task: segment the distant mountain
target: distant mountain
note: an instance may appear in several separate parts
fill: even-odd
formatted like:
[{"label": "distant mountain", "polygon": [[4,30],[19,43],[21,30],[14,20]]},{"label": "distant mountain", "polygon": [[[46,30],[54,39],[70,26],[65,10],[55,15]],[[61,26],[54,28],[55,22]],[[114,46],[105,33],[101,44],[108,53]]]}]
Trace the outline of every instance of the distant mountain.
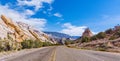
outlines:
[{"label": "distant mountain", "polygon": [[67,38],[76,39],[80,37],[81,36],[71,36],[63,33],[55,32],[50,32],[44,31],[44,33],[48,34],[56,38],[61,38],[59,39],[63,38]]},{"label": "distant mountain", "polygon": [[82,36],[71,36],[71,38],[76,39],[77,39]]}]

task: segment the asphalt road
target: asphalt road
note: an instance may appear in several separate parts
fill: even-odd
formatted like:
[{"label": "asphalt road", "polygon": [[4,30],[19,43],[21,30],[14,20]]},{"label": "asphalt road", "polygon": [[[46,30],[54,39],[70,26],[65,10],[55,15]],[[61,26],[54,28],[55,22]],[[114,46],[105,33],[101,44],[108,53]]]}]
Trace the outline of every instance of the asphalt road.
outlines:
[{"label": "asphalt road", "polygon": [[28,53],[24,54],[24,53],[20,55],[15,55],[13,58],[12,56],[5,59],[0,60],[1,61],[120,61],[120,54],[118,53],[101,52],[98,51],[84,50],[69,48],[68,48],[64,46],[61,46],[57,47],[49,47],[41,49],[39,49],[35,51]]},{"label": "asphalt road", "polygon": [[70,48],[64,47],[59,47],[58,49],[57,47],[56,53],[57,51],[56,56],[56,61],[120,61],[120,54],[116,53],[118,54],[114,53],[102,52],[87,50],[83,50]]},{"label": "asphalt road", "polygon": [[6,57],[2,59],[0,59],[0,61],[50,61],[51,57],[51,56],[55,50],[57,48],[55,47],[49,47],[45,48],[41,48],[36,50],[26,52],[28,51],[23,52],[25,53],[15,54],[16,55]]}]

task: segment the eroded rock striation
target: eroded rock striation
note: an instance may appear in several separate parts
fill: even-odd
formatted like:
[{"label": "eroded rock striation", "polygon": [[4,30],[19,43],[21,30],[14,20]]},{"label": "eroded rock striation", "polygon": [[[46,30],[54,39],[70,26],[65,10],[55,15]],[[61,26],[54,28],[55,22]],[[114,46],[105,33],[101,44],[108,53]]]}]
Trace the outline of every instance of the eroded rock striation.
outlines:
[{"label": "eroded rock striation", "polygon": [[37,30],[33,28],[29,25],[25,23],[21,22],[13,22],[9,17],[8,19],[5,15],[1,15],[0,26],[0,38],[3,39],[7,38],[8,36],[8,35],[14,40],[17,42],[21,42],[27,39],[40,40],[41,42],[45,42],[48,41],[46,42],[57,43],[54,41],[50,40],[50,39],[49,35],[46,34],[41,31]]}]

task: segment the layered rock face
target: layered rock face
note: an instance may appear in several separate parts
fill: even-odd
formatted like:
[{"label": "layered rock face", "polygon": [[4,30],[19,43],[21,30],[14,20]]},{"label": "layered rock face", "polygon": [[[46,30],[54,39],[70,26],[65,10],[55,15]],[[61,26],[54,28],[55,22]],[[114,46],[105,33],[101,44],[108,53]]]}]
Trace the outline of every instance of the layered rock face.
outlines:
[{"label": "layered rock face", "polygon": [[[3,20],[4,24],[5,26],[6,24],[7,29],[8,27],[10,31],[7,32],[7,34],[12,35],[17,42],[21,42],[27,38],[27,35],[25,35],[21,28],[18,26],[16,25],[18,24],[14,23],[9,19],[3,15],[1,15],[1,19]],[[10,32],[11,31],[13,32]]]},{"label": "layered rock face", "polygon": [[14,22],[10,19],[3,15],[1,15],[1,19],[3,20],[0,20],[0,38],[2,39],[7,38],[8,34],[10,37],[13,37],[11,38],[17,42],[21,42],[27,39],[39,40],[43,42],[47,41],[48,42],[55,43],[55,41],[51,41],[49,36],[46,34],[33,28],[29,25],[25,23],[19,22]]},{"label": "layered rock face", "polygon": [[90,30],[89,28],[86,28],[82,35],[82,37],[89,37],[93,36],[93,34]]}]

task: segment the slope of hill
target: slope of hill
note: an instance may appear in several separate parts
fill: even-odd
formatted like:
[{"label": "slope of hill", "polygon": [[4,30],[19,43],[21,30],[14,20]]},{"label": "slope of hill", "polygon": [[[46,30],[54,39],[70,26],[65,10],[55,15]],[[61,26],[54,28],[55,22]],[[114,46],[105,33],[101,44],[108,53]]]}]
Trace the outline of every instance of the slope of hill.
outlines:
[{"label": "slope of hill", "polygon": [[[16,40],[18,42],[22,42],[23,40],[30,39],[39,40],[43,42],[47,41],[52,43],[49,39],[48,41],[49,37],[47,34],[46,34],[42,32],[37,30],[37,31],[36,33],[35,31],[36,29],[33,28],[29,25],[25,23],[19,22],[14,22],[10,19],[3,15],[1,15],[1,19],[2,19],[0,22],[0,27],[1,25],[0,30],[1,28],[0,33],[1,40],[2,39],[7,38],[7,35],[11,36],[13,39],[14,40]],[[40,34],[37,33],[38,31],[39,33]]]},{"label": "slope of hill", "polygon": [[113,28],[109,29],[104,32],[101,32],[93,36],[89,37],[85,36],[76,40],[79,41],[78,46],[82,48],[85,48],[95,50],[93,49],[98,50],[107,51],[120,52],[120,25],[118,25]]}]

